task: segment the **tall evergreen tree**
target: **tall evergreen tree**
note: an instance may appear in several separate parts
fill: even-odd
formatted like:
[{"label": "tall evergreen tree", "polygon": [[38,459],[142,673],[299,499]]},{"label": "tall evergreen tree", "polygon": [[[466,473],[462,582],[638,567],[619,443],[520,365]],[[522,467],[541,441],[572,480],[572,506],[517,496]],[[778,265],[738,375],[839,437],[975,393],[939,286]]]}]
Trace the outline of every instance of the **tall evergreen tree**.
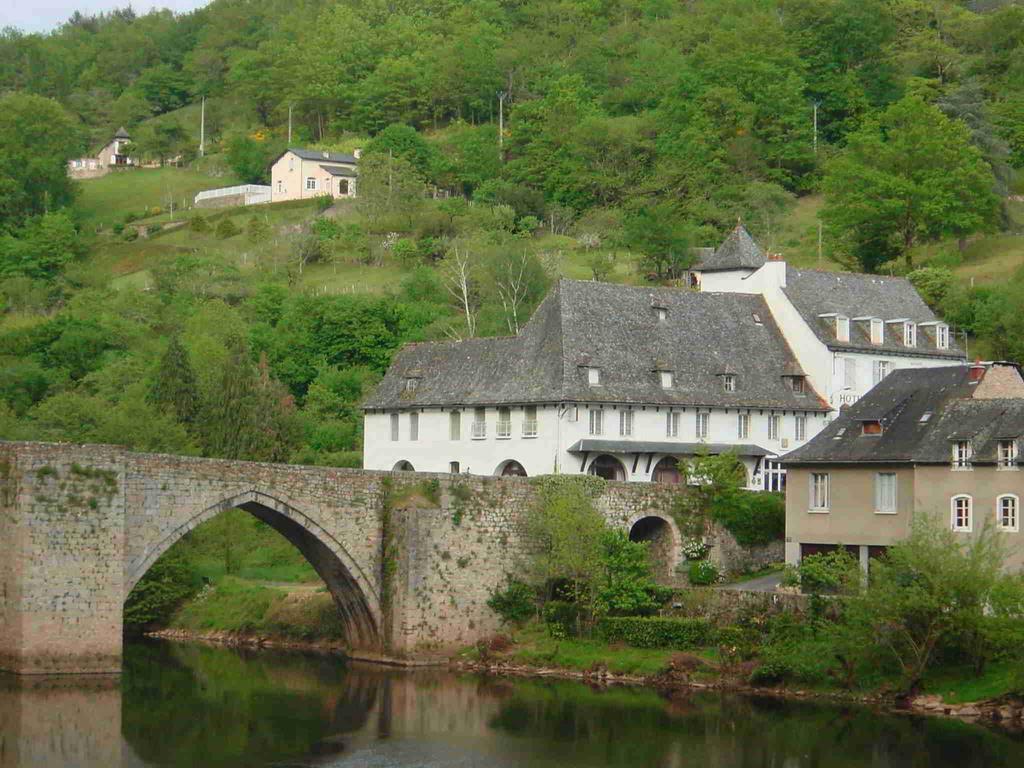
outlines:
[{"label": "tall evergreen tree", "polygon": [[159,364],[156,377],[146,398],[155,405],[174,414],[178,421],[186,425],[194,424],[200,408],[200,397],[195,374],[186,351],[177,336],[172,336]]}]

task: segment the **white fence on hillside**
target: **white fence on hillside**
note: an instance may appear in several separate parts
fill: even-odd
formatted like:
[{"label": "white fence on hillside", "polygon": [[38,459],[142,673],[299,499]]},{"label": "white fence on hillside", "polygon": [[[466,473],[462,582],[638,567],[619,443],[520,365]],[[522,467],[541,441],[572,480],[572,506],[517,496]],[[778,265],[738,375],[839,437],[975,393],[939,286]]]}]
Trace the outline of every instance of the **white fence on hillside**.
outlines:
[{"label": "white fence on hillside", "polygon": [[271,202],[271,186],[249,184],[203,191],[198,193],[193,200],[198,207],[202,201],[209,201],[232,196],[241,196],[244,200],[243,205],[253,205]]}]

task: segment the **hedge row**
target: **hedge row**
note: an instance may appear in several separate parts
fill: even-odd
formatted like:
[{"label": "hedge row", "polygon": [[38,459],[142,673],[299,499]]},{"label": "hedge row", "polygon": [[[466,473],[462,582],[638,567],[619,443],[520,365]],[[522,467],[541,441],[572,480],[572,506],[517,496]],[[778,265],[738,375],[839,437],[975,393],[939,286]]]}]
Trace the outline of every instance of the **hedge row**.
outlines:
[{"label": "hedge row", "polygon": [[622,642],[634,647],[643,648],[687,648],[703,646],[711,642],[714,637],[713,629],[707,620],[698,618],[628,617],[613,617],[601,620],[598,626],[598,634],[608,642]]}]

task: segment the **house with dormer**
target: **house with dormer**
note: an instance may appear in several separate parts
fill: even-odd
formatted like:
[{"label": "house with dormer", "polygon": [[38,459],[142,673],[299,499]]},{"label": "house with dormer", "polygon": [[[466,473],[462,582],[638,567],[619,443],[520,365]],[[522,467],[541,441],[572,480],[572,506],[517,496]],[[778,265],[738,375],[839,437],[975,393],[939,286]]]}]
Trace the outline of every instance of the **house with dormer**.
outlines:
[{"label": "house with dormer", "polygon": [[906,278],[794,268],[777,255],[765,253],[741,224],[737,226],[718,249],[703,256],[690,272],[691,286],[703,292],[748,294],[762,297],[810,381],[834,410],[855,402],[890,373],[898,369],[963,365],[965,357],[953,338],[949,326],[936,316]]},{"label": "house with dormer", "polygon": [[1024,539],[1021,535],[1021,500],[1024,496],[1024,473],[1020,472],[1024,442],[1024,379],[1018,366],[1007,363],[977,363],[970,366],[897,370],[851,407],[843,410],[819,435],[784,458],[788,476],[786,511],[786,560],[795,564],[805,556],[844,547],[864,564],[909,535],[913,518],[926,514],[964,538],[976,536],[986,527],[994,529],[1007,543],[1009,568],[1024,569]]},{"label": "house with dormer", "polygon": [[271,202],[305,199],[323,196],[338,199],[355,197],[358,177],[357,169],[360,153],[358,149],[352,154],[296,148],[288,148],[271,165]]},{"label": "house with dormer", "polygon": [[734,452],[745,463],[749,487],[780,487],[769,460],[785,451],[783,446],[800,445],[823,428],[831,408],[807,379],[762,297],[560,280],[518,336],[412,344],[400,350],[380,385],[364,404],[364,468],[527,476],[556,473],[591,474],[614,480],[680,482],[679,460],[702,453]]},{"label": "house with dormer", "polygon": [[72,178],[79,179],[97,178],[106,175],[112,168],[127,168],[136,167],[137,163],[130,154],[131,138],[125,128],[121,127],[114,135],[108,143],[93,156],[73,159],[68,161],[68,173]]},{"label": "house with dormer", "polygon": [[678,461],[702,453],[736,452],[748,470],[748,487],[783,491],[787,476],[778,459],[817,435],[842,406],[855,402],[892,371],[907,368],[963,365],[963,354],[955,347],[948,328],[931,312],[907,280],[795,269],[763,252],[741,225],[716,249],[706,249],[691,273],[692,289],[641,287],[561,280],[518,336],[409,345],[397,354],[385,378],[364,405],[364,468],[504,475],[587,473],[618,480],[679,482]]}]

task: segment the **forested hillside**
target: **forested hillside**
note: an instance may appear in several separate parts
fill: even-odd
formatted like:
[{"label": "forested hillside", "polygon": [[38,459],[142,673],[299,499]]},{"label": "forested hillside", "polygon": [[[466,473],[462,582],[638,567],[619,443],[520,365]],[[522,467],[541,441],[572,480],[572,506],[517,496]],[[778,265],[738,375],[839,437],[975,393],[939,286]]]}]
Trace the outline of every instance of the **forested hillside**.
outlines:
[{"label": "forested hillside", "polygon": [[[51,35],[0,35],[0,437],[115,442],[142,449],[357,466],[361,444],[360,400],[405,341],[514,333],[558,276],[670,283],[690,264],[694,246],[714,245],[740,218],[766,247],[801,265],[909,274],[928,299],[981,354],[1024,359],[1024,218],[1019,171],[1024,164],[1024,6],[1018,3],[933,0],[565,0],[558,2],[419,0],[217,0],[193,14],[75,16]],[[267,179],[268,163],[286,146],[290,113],[294,145],[363,151],[357,201],[333,206],[286,204],[211,212],[185,210],[198,189]],[[76,184],[66,177],[66,160],[97,150],[121,124],[132,134],[136,156],[161,163],[180,155],[177,167],[126,171]],[[199,158],[199,102],[206,98],[206,154]]]}]

